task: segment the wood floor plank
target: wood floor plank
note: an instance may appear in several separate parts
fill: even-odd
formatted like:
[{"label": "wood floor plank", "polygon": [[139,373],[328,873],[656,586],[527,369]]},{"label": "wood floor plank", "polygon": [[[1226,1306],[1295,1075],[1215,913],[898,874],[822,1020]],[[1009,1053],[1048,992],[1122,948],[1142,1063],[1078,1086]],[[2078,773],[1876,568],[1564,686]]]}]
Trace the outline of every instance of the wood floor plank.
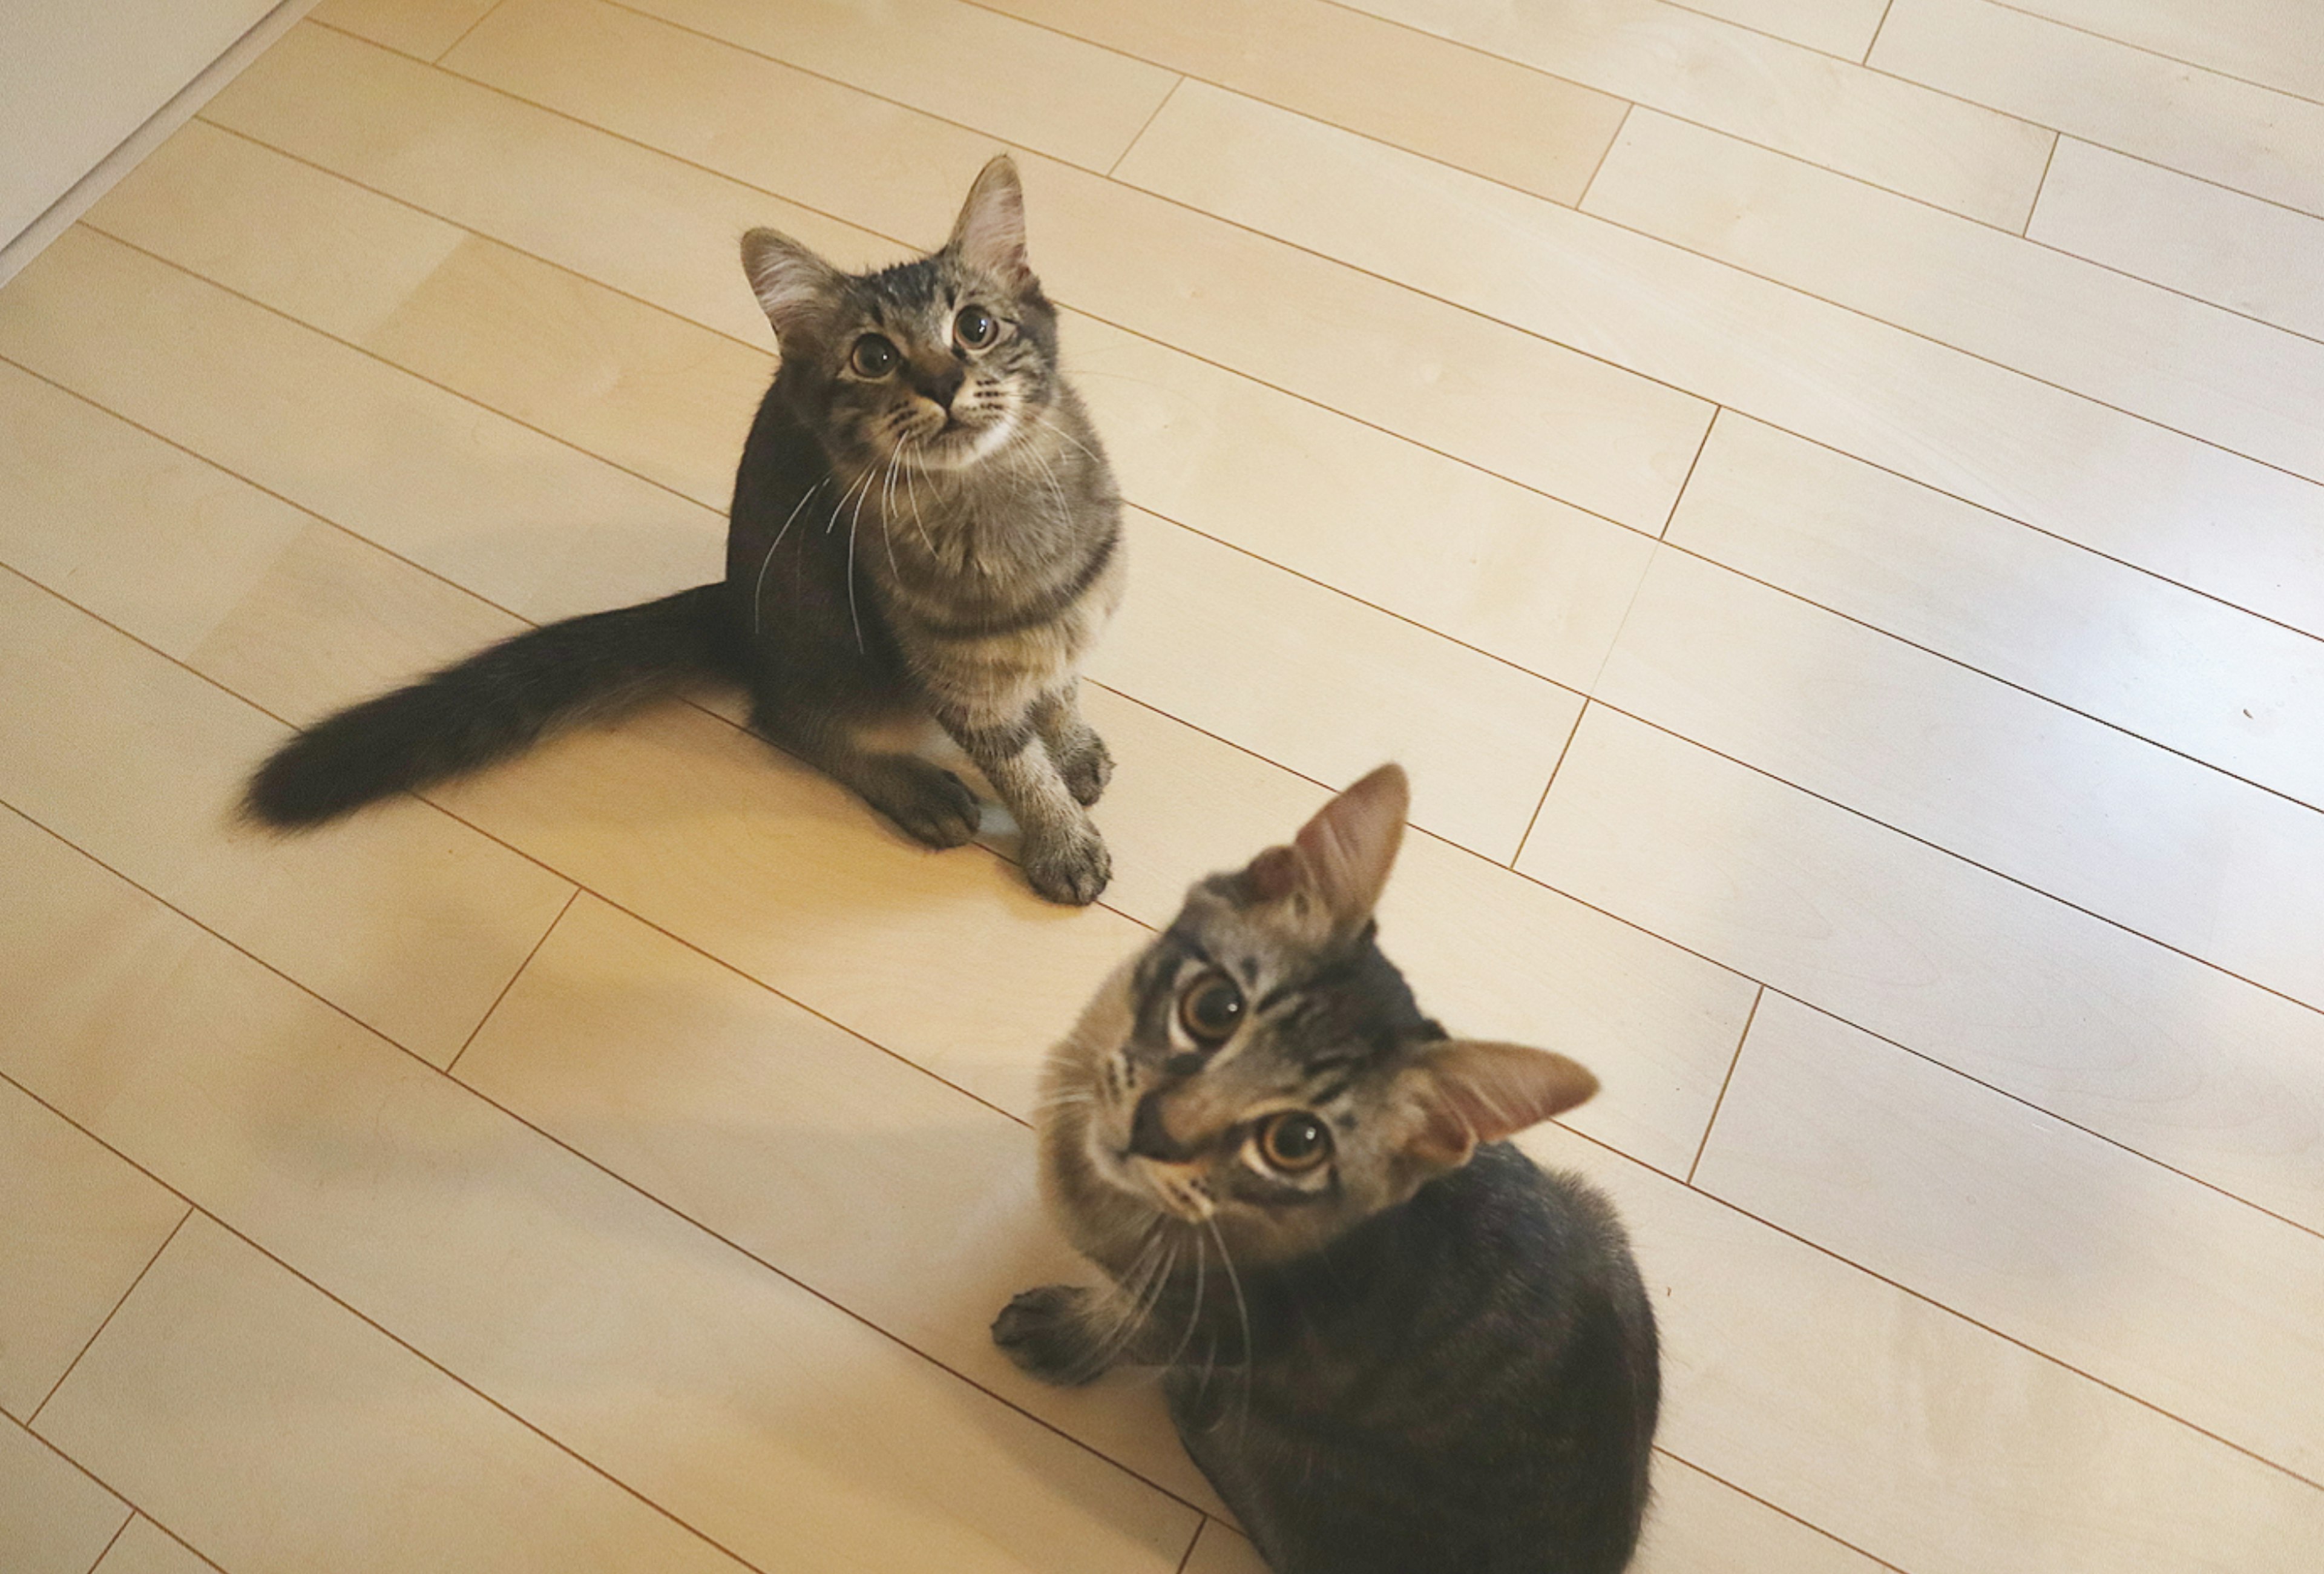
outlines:
[{"label": "wood floor plank", "polygon": [[[1501,859],[1513,856],[1580,699],[1142,514],[1132,527],[1144,583],[1093,671],[1185,719],[1325,780],[1349,781],[1382,757],[1406,756],[1425,780],[1416,820]],[[767,356],[485,242],[454,250],[363,338],[366,348],[588,450],[663,469],[650,455],[668,447],[691,495],[720,498],[770,362]],[[277,225],[312,232],[346,207],[365,213],[355,231],[382,232],[397,214],[430,227],[437,223],[225,132],[196,124],[162,160],[88,216],[90,224],[254,293],[267,289],[267,237]],[[1288,503],[1305,539],[1290,539],[1293,563],[1354,555],[1357,584],[1389,588],[1403,560],[1430,556],[1431,542],[1400,519],[1404,538],[1333,553],[1353,522],[1333,515],[1330,487],[1365,492],[1370,477],[1345,466],[1351,449],[1425,478],[1449,469],[1460,485],[1476,473],[1194,361],[1145,355],[1099,386],[1157,388],[1148,374],[1194,373],[1195,394],[1228,384],[1217,420],[1276,410],[1339,449],[1316,457],[1317,486],[1278,471],[1285,496],[1198,496],[1195,518],[1271,546],[1287,532],[1277,522]],[[1535,634],[1525,644],[1572,682],[1586,681],[1601,662],[1648,544],[1637,534],[1567,510],[1562,543],[1503,528],[1496,532],[1520,562],[1578,545],[1582,572],[1561,578],[1563,607],[1513,598],[1502,619]],[[1425,610],[1508,594],[1506,563],[1479,564],[1448,597],[1397,597]],[[1274,468],[1263,434],[1243,433],[1227,473]],[[364,275],[360,246],[332,259],[331,275]],[[289,311],[303,306],[296,288],[257,298]],[[1092,324],[1134,356],[1144,341]],[[1384,490],[1372,500],[1394,515],[1399,499]],[[1140,451],[1169,451],[1167,432]],[[1333,652],[1324,668],[1309,653]]]},{"label": "wood floor plank", "polygon": [[2176,430],[2314,479],[2323,478],[2324,346],[2051,249],[1647,110],[1628,119],[1591,191],[1584,210],[1938,340]]},{"label": "wood floor plank", "polygon": [[1355,8],[1512,59],[1612,95],[1774,148],[2013,231],[2021,227],[2033,202],[2051,138],[2041,126],[1970,105],[1785,41],[1655,0],[1602,0],[1588,5],[1514,7],[1489,0],[1350,0]]},{"label": "wood floor plank", "polygon": [[2027,236],[2034,240],[2311,338],[2324,339],[2324,220],[2072,138],[2062,138]]},{"label": "wood floor plank", "polygon": [[1595,706],[1586,714],[1519,866],[1537,877],[1851,1022],[2314,1230],[2324,1218],[2324,1015],[2221,974],[1638,722]]},{"label": "wood floor plank", "polygon": [[1650,538],[1094,319],[1068,312],[1064,333],[1068,361],[1131,502],[1551,680],[1580,689],[1594,679],[1651,551]]},{"label": "wood floor plank", "polygon": [[[1067,312],[1065,351],[1133,502],[1562,682],[1585,685],[1600,665],[1647,551],[1643,539],[1554,501],[1100,320]],[[449,301],[424,281],[405,285],[436,299],[397,312],[394,343],[369,340],[386,354],[640,469],[687,457],[666,478],[706,501],[731,470],[733,449],[717,450],[708,394],[694,388],[659,416],[644,398],[604,398],[599,389],[665,391],[690,379],[712,355],[683,332],[657,333],[649,311],[602,294],[552,322],[521,301],[534,284],[560,300],[571,283],[546,267],[528,274],[505,256],[494,263],[495,281],[518,287]],[[263,276],[278,218],[263,210],[280,181],[260,154],[206,144],[171,152],[186,169],[173,191],[200,193],[197,202],[137,184],[114,193],[96,218],[146,245],[335,332],[331,316]],[[352,246],[332,253],[325,275],[369,277],[366,253]],[[514,319],[540,329],[521,344],[500,343],[496,324]],[[749,369],[739,363],[721,400],[742,410]],[[422,123],[442,135],[448,116],[431,102]],[[652,285],[645,256],[619,276]],[[323,208],[329,214],[355,202],[343,188]],[[308,235],[334,228],[301,220],[282,226]],[[376,203],[369,222],[383,227],[392,204]],[[243,203],[220,200],[230,173]],[[167,222],[139,222],[152,208],[165,208]],[[666,245],[648,234],[641,255]]]},{"label": "wood floor plank", "polygon": [[939,1363],[1195,1503],[1216,1501],[1184,1454],[1150,1384],[1061,1392],[1026,1377],[991,1342],[989,1323],[1014,1293],[1039,1283],[1088,1280],[1091,1271],[1043,1220],[1032,1133],[1021,1122],[970,1097],[592,897],[569,912],[458,1063],[459,1079],[577,1153]]},{"label": "wood floor plank", "polygon": [[[364,190],[199,120],[183,127],[84,217],[89,227],[153,254],[723,513],[731,497],[734,464],[776,358]],[[734,290],[747,292],[739,262],[733,263]]]},{"label": "wood floor plank", "polygon": [[2316,15],[2300,0],[2207,0],[2197,5],[2180,0],[2011,0],[2015,8],[2169,57],[2313,99],[2324,97],[2324,60],[2316,50]]},{"label": "wood floor plank", "polygon": [[[1014,144],[1102,173],[1119,159],[1176,83],[1176,72],[961,0],[887,0],[876,6],[766,6],[749,0],[631,0],[632,9],[992,134]],[[525,28],[524,0],[508,0],[460,52],[464,61],[491,53],[503,33]]]},{"label": "wood floor plank", "polygon": [[1319,781],[1343,786],[1384,759],[1401,759],[1416,777],[1412,822],[1500,861],[1514,857],[1581,706],[1581,695],[1501,664],[1137,510],[1128,512],[1125,532],[1139,592],[1126,601],[1089,665],[1090,675],[1185,720]]},{"label": "wood floor plank", "polygon": [[2324,1471],[2324,1424],[2310,1398],[2324,1382],[2324,1338],[2310,1313],[2324,1298],[2324,1241],[1780,995],[1770,995],[1757,1011],[1692,1183],[1698,1187],[2313,1481]]},{"label": "wood floor plank", "polygon": [[665,308],[739,340],[771,349],[774,343],[764,315],[747,288],[739,288],[737,236],[755,225],[773,226],[851,269],[893,259],[899,244],[671,156],[318,26],[293,29],[207,106],[202,117],[483,235]]},{"label": "wood floor plank", "polygon": [[1653,1461],[1653,1501],[1634,1574],[1763,1574],[1778,1569],[1788,1574],[1877,1574],[1881,1567],[1871,1559],[1663,1452]]},{"label": "wood floor plank", "polygon": [[0,1416],[0,1552],[12,1574],[86,1574],[128,1518],[129,1511],[113,1494],[44,1441],[13,1420]]},{"label": "wood floor plank", "polygon": [[826,1016],[833,1017],[980,1097],[1019,1114],[1032,1108],[1041,1051],[1142,931],[1108,910],[1063,910],[1033,897],[1016,875],[973,848],[936,854],[907,842],[837,785],[701,711],[673,708],[647,712],[614,728],[576,735],[438,797],[454,813]]},{"label": "wood floor plank", "polygon": [[1721,415],[1666,537],[1674,544],[2315,807],[2324,807],[2324,643],[1729,412]]},{"label": "wood floor plank", "polygon": [[1119,171],[1121,179],[1258,227],[1711,397],[1717,402],[2298,626],[2324,631],[2324,488],[1674,247],[1224,92],[1190,82],[1175,96]]},{"label": "wood floor plank", "polygon": [[[11,928],[42,931],[7,958],[7,992],[25,1005],[0,1040],[0,1066],[234,1229],[578,1455],[754,1564],[931,1561],[961,1569],[1173,1568],[1193,1532],[1193,1512],[777,1275],[309,998],[53,842],[13,835],[10,859],[42,878],[10,900]],[[42,1418],[64,1445],[208,1551],[214,1538],[177,1497],[157,1493],[138,1449],[175,1456],[167,1433],[200,1423],[195,1406],[151,1442],[92,1449],[94,1418],[167,1387],[159,1373],[115,1387],[101,1339]],[[144,1329],[193,1320],[160,1312],[141,1325],[134,1296],[107,1331],[135,1349]],[[496,1558],[451,1556],[435,1567],[502,1566]],[[621,1567],[670,1567],[642,1552]],[[397,1491],[402,1513],[430,1508]],[[115,942],[90,957],[92,933]]]},{"label": "wood floor plank", "polygon": [[[0,364],[0,561],[277,716],[309,717],[432,669],[522,627],[521,621],[12,366]],[[253,602],[266,607],[263,620],[247,616]]]},{"label": "wood floor plank", "polygon": [[1852,61],[1860,61],[1868,51],[1886,8],[1886,0],[1679,0],[1683,8],[1728,20]]},{"label": "wood floor plank", "polygon": [[1266,1565],[1245,1537],[1218,1520],[1206,1521],[1179,1574],[1267,1574]]},{"label": "wood floor plank", "polygon": [[1308,114],[1557,201],[1578,200],[1628,106],[1625,100],[1322,0],[1190,0],[1167,7],[1125,6],[1104,0],[977,0],[978,4]]},{"label": "wood floor plank", "polygon": [[11,572],[0,573],[0,649],[9,703],[0,713],[0,799],[415,1051],[442,1063],[455,1054],[571,894],[571,884],[428,808],[410,801],[384,806],[326,836],[281,839],[234,823],[234,809],[248,771],[287,735],[277,722]]},{"label": "wood floor plank", "polygon": [[[547,618],[624,604],[716,578],[723,563],[724,522],[715,511],[635,477],[85,228],[73,229],[41,255],[0,296],[0,353],[233,471],[531,618]],[[281,446],[274,435],[287,429],[304,434],[298,446]],[[165,378],[152,375],[155,356],[177,369]],[[238,390],[231,403],[208,396],[219,386]]]},{"label": "wood floor plank", "polygon": [[[1665,519],[1711,414],[1704,402],[1269,240],[1052,161],[1024,160],[1033,256],[1056,299],[1620,521],[1651,532]],[[595,0],[535,0],[544,24],[510,60],[460,55],[461,69],[503,88],[890,236],[934,245],[990,144],[969,134],[815,79],[798,84],[779,66],[622,13],[588,11]],[[865,156],[863,138],[908,162],[908,181],[892,178]],[[821,120],[868,123],[855,140],[828,134]],[[770,106],[796,100],[798,127],[770,118]],[[683,90],[632,91],[641,74]]]},{"label": "wood floor plank", "polygon": [[[28,556],[31,570],[57,576],[100,566],[109,611],[139,638],[177,640],[171,653],[278,715],[316,715],[452,659],[519,626],[514,619],[323,523],[309,520],[81,402],[18,373],[7,373],[27,392],[3,408],[30,444],[25,473],[42,479],[25,517],[81,519],[80,533],[34,532],[38,542],[78,542],[82,550]],[[1743,981],[1463,852],[1416,838],[1389,909],[1413,913],[1397,950],[1436,1008],[1475,1030],[1560,1043],[1591,1059],[1608,1089],[1582,1116],[1584,1128],[1675,1172],[1691,1160],[1749,1004]],[[1172,916],[1186,882],[1282,838],[1321,802],[1321,790],[1151,711],[1094,690],[1089,703],[1126,765],[1099,817],[1117,856],[1112,905],[1150,925]],[[996,1015],[996,1091],[1007,1100],[1029,1097],[1032,1057],[1053,1027],[1010,1028]],[[1203,555],[1189,580],[1145,574],[1145,599],[1199,616],[1212,581]],[[922,861],[840,797],[826,810],[856,823],[877,868],[916,868]],[[733,748],[742,813],[781,780],[753,777],[779,758],[743,741]],[[299,535],[263,534],[264,553],[239,547],[244,514],[300,522]],[[657,915],[665,888],[699,918],[702,893],[682,878],[634,888]],[[838,942],[873,951],[912,941],[875,918]],[[1084,983],[1074,974],[1035,989],[1063,1023]],[[987,980],[997,1011],[1039,974],[1013,966]],[[221,495],[181,521],[143,505],[148,496],[202,498]],[[748,913],[765,893],[746,884],[732,893],[736,935],[755,932]],[[906,1042],[931,1050],[948,1042],[945,1023],[909,1028]],[[836,1004],[810,969],[787,980],[828,1008]],[[939,960],[961,950],[940,921],[925,943]],[[171,597],[187,590],[208,613],[183,625]],[[664,819],[650,780],[640,781],[640,813]],[[764,866],[769,888],[788,888],[798,876],[777,861]],[[985,978],[993,966],[975,941],[961,964]],[[69,454],[92,461],[47,474],[37,459]],[[960,867],[959,880],[1010,882],[1006,872]],[[955,915],[972,930],[981,922],[973,905]],[[689,931],[719,945],[723,928]],[[301,428],[282,428],[278,440],[295,444]],[[1351,775],[1378,761],[1351,755]],[[908,953],[881,966],[911,967]]]},{"label": "wood floor plank", "polygon": [[1610,1193],[1634,1237],[1664,1338],[1663,1447],[1760,1498],[1914,1574],[2113,1574],[2114,1570],[2305,1569],[2324,1528],[2324,1493],[1683,1186],[1610,1154],[1553,1125],[1536,1127],[1520,1143],[1542,1162],[1580,1171]]},{"label": "wood floor plank", "polygon": [[0,1272],[0,1411],[27,1421],[187,1213],[183,1202],[12,1085],[0,1084],[0,1238],[5,1240],[5,1272]]},{"label": "wood floor plank", "polygon": [[491,11],[498,0],[323,0],[308,14],[317,22],[355,34],[419,59],[433,60]]},{"label": "wood floor plank", "polygon": [[163,1532],[143,1514],[134,1514],[91,1574],[211,1574],[216,1567]]},{"label": "wood floor plank", "polygon": [[2312,1005],[2324,1006],[2324,962],[2312,940],[2324,931],[2324,813],[2273,795],[1689,555],[1665,551],[1651,567],[1593,697],[1812,792]]},{"label": "wood floor plank", "polygon": [[[867,202],[878,209],[881,233],[901,233],[925,247],[940,245],[978,168],[1005,145],[999,134],[958,124],[599,0],[504,0],[491,20],[446,58],[445,69],[855,223]],[[1043,258],[1041,208],[1029,204],[1034,256]]]},{"label": "wood floor plank", "polygon": [[[0,561],[124,627],[171,656],[193,651],[289,545],[315,523],[310,515],[182,453],[12,365],[0,366]],[[156,519],[183,521],[181,530],[155,530]]]},{"label": "wood floor plank", "polygon": [[2058,129],[2062,133],[2324,217],[2324,106],[2186,65],[1985,0],[1895,0],[1869,60],[1873,67]]},{"label": "wood floor plank", "polygon": [[319,1568],[386,1571],[486,1566],[512,1570],[738,1570],[742,1566],[493,1408],[205,1218],[181,1232],[42,1418],[46,1431],[243,1574]]}]

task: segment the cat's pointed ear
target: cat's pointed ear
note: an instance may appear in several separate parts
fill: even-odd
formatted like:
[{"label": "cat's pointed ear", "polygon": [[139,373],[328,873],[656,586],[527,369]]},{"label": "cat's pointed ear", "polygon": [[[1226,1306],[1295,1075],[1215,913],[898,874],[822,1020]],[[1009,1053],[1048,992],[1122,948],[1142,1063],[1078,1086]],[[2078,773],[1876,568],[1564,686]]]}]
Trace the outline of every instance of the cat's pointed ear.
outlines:
[{"label": "cat's pointed ear", "polygon": [[1028,283],[1033,276],[1028,262],[1024,208],[1021,186],[1014,161],[1005,153],[991,159],[978,175],[957,218],[945,247],[969,266],[1015,287]]},{"label": "cat's pointed ear", "polygon": [[1300,829],[1290,846],[1268,848],[1244,871],[1245,886],[1260,901],[1276,901],[1296,894],[1316,904],[1335,930],[1354,931],[1370,919],[1390,875],[1400,844],[1409,804],[1408,781],[1401,767],[1392,763],[1378,768],[1331,800]]},{"label": "cat's pointed ear", "polygon": [[1587,1101],[1600,1087],[1593,1074],[1575,1061],[1555,1052],[1501,1042],[1452,1040],[1430,1046],[1399,1075],[1398,1088],[1410,1120],[1404,1150],[1428,1170],[1450,1170],[1466,1162],[1477,1145],[1500,1140]]},{"label": "cat's pointed ear", "polygon": [[781,345],[812,327],[835,297],[844,275],[806,245],[774,230],[761,227],[750,230],[742,239],[742,257],[747,277]]}]

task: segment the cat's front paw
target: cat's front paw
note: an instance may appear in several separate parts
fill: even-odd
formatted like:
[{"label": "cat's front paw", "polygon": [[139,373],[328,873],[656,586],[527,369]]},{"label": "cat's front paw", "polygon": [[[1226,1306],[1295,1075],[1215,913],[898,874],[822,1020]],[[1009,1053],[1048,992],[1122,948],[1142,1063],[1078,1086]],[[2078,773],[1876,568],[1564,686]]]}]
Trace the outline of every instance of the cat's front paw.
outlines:
[{"label": "cat's front paw", "polygon": [[1103,741],[1093,731],[1084,731],[1059,764],[1059,773],[1073,798],[1084,808],[1096,804],[1113,774],[1114,762]]},{"label": "cat's front paw", "polygon": [[1003,1309],[991,1324],[992,1338],[1017,1366],[1032,1375],[1058,1385],[1084,1385],[1102,1375],[1108,1363],[1086,1329],[1085,1315],[1093,1292],[1084,1287],[1049,1285],[1020,1292]]},{"label": "cat's front paw", "polygon": [[1084,821],[1064,831],[1043,835],[1027,835],[1021,859],[1028,882],[1038,893],[1055,903],[1084,906],[1098,899],[1111,877],[1110,853],[1095,829]]}]

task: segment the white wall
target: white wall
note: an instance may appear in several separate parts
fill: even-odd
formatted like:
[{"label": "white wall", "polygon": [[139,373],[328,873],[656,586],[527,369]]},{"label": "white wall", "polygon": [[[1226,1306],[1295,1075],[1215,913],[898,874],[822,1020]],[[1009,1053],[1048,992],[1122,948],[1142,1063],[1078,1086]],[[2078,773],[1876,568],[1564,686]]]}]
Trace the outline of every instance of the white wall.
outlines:
[{"label": "white wall", "polygon": [[277,0],[0,0],[0,245],[14,239],[277,5]]}]

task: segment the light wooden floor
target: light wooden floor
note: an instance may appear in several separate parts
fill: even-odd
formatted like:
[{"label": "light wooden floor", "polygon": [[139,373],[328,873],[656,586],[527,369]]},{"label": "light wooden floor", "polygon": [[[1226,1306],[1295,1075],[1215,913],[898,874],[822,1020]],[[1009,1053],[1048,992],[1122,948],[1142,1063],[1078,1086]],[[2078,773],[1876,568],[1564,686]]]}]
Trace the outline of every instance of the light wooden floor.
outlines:
[{"label": "light wooden floor", "polygon": [[[1418,826],[1384,914],[1386,945],[1452,1025],[1557,1045],[1601,1072],[1604,1096],[1529,1145],[1600,1180],[1627,1210],[1665,1327],[1667,1395],[1651,1574],[2313,1574],[2324,1562],[2324,17],[2310,0],[328,0],[0,295],[0,1563],[14,1574],[508,1570],[1251,1570],[1142,1383],[1060,1395],[1010,1371],[983,1331],[1008,1292],[1071,1268],[1035,1209],[1026,1115],[1044,1046],[1194,876],[1280,838],[1333,787],[1391,755],[1413,771]],[[974,169],[1001,144],[1022,150],[1035,254],[1132,503],[1133,588],[1089,701],[1121,765],[1100,814],[1118,876],[1099,909],[1047,908],[990,852],[926,855],[709,709],[677,706],[287,846],[225,829],[237,780],[291,726],[518,626],[714,578],[733,459],[772,358],[733,242],[770,222],[854,264],[939,240]]]}]

